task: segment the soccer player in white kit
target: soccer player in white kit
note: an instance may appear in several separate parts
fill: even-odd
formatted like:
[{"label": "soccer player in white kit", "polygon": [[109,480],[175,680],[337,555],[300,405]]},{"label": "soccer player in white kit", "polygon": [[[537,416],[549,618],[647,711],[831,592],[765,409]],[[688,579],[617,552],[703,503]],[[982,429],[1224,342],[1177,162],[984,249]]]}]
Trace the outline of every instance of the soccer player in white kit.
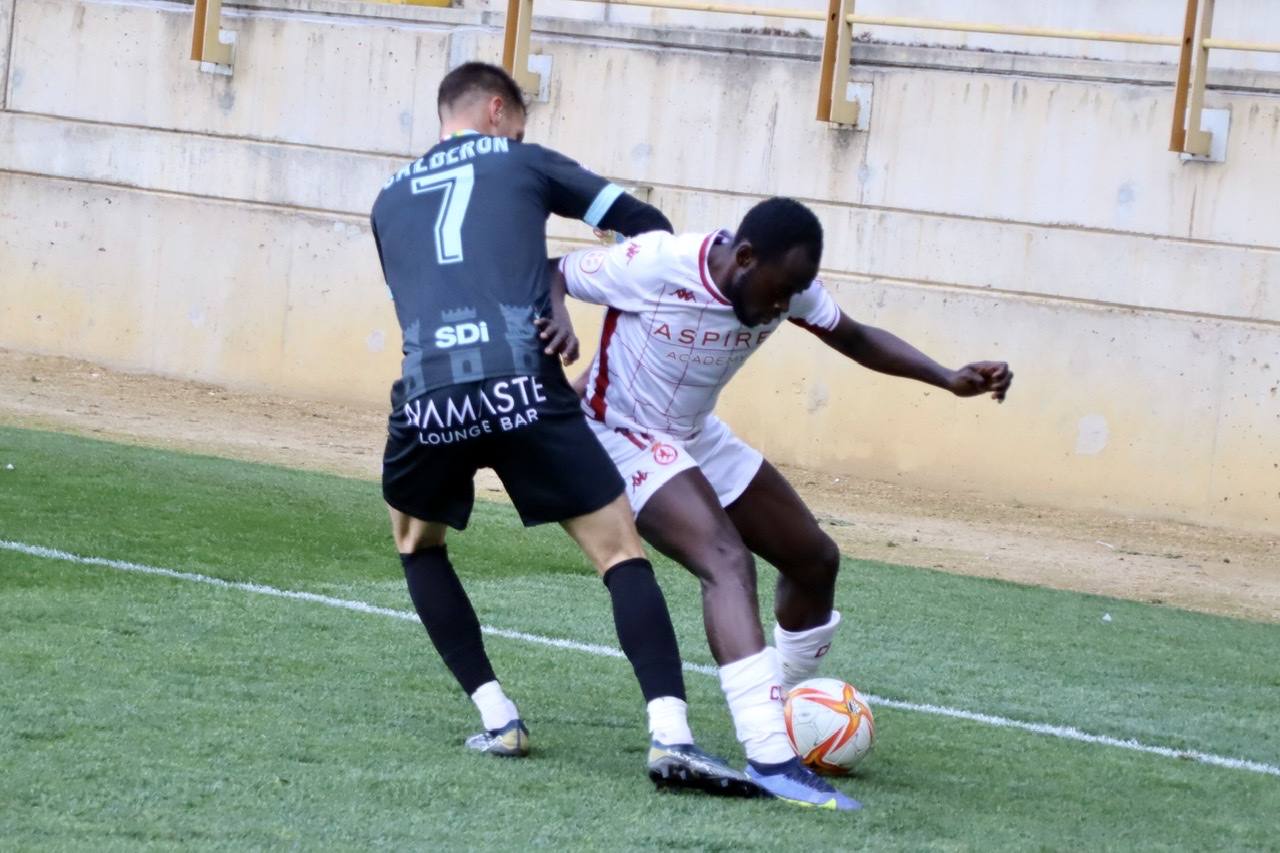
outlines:
[{"label": "soccer player in white kit", "polygon": [[[822,229],[813,212],[792,199],[772,198],[751,209],[735,234],[645,234],[608,249],[583,250],[564,257],[558,265],[570,296],[607,307],[599,350],[585,378],[584,410],[595,433],[623,476],[640,532],[656,548],[688,568],[701,580],[706,632],[752,779],[779,798],[828,808],[851,809],[859,805],[801,766],[787,740],[780,699],[798,682],[813,676],[832,642],[841,617],[833,608],[839,549],[779,472],[713,414],[719,394],[740,367],[787,320],[812,332],[832,348],[872,370],[927,382],[964,397],[987,393],[1002,401],[1014,376],[1004,362],[977,362],[949,371],[890,333],[858,323],[843,313],[816,277],[822,252]],[[777,568],[775,647],[767,646],[758,614],[754,552]]]}]

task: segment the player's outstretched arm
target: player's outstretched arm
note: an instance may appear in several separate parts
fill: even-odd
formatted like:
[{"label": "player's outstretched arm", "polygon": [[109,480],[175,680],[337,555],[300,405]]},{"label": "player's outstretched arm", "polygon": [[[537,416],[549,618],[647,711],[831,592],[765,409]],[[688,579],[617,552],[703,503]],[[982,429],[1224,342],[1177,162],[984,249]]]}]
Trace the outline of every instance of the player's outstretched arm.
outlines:
[{"label": "player's outstretched arm", "polygon": [[918,380],[950,391],[958,396],[967,397],[988,393],[999,402],[1004,401],[1014,376],[1005,362],[985,361],[971,363],[957,370],[945,368],[908,343],[883,329],[859,323],[842,313],[838,324],[831,331],[815,330],[816,334],[828,345],[865,367],[876,372]]}]

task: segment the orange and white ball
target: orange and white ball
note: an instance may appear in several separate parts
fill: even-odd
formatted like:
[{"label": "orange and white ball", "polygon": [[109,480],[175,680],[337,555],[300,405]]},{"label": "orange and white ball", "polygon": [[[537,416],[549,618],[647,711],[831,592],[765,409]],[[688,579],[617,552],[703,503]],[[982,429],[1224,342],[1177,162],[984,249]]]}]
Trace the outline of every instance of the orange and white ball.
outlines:
[{"label": "orange and white ball", "polygon": [[847,775],[873,748],[875,736],[874,718],[869,705],[853,686],[837,679],[815,678],[799,683],[786,697],[784,708],[787,733],[793,748],[803,762],[817,772],[832,775]]}]

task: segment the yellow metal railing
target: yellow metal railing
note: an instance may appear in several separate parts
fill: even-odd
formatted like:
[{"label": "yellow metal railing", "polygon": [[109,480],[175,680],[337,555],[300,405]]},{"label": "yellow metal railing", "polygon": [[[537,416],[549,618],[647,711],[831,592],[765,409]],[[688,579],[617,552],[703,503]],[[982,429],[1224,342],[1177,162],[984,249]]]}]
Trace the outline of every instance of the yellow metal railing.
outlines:
[{"label": "yellow metal railing", "polygon": [[[231,66],[234,61],[234,54],[230,45],[221,42],[220,35],[222,21],[221,12],[222,0],[194,0],[194,20],[191,57],[194,61],[210,63],[222,66]],[[409,5],[447,8],[452,5],[452,0],[362,0],[362,2],[391,5]]]},{"label": "yellow metal railing", "polygon": [[[1211,134],[1200,127],[1210,50],[1224,50],[1280,53],[1280,44],[1213,38],[1212,29],[1216,0],[1186,0],[1181,36],[1168,36],[886,16],[857,15],[856,0],[828,0],[828,11],[773,8],[691,0],[579,0],[579,2],[826,22],[816,115],[819,120],[841,125],[857,125],[860,104],[847,96],[854,41],[852,27],[858,25],[1170,47],[1180,49],[1169,150],[1204,156],[1210,151]],[[508,0],[502,63],[527,93],[534,94],[541,89],[541,75],[528,69],[534,0]],[[232,48],[219,40],[222,0],[195,0],[191,59],[229,66],[233,60]],[[364,0],[368,2],[447,7],[451,0]]]},{"label": "yellow metal railing", "polygon": [[[854,38],[851,27],[858,25],[1143,45],[1180,48],[1170,150],[1205,156],[1210,150],[1211,134],[1200,129],[1209,49],[1280,53],[1280,44],[1213,38],[1211,34],[1215,0],[1186,0],[1182,37],[1112,32],[855,14],[856,0],[829,0],[827,13],[809,10],[772,8],[688,0],[580,0],[580,2],[827,22],[820,76],[817,119],[841,125],[857,125],[861,105],[847,96]],[[508,0],[507,37],[503,63],[530,93],[538,90],[539,76],[528,70],[528,34],[534,0]]]},{"label": "yellow metal railing", "polygon": [[194,9],[194,22],[191,58],[196,61],[209,62],[220,65],[230,65],[232,61],[231,46],[221,43],[219,37],[221,21],[221,0],[195,0]]},{"label": "yellow metal railing", "polygon": [[[894,27],[1016,36],[1175,47],[1180,49],[1169,150],[1203,156],[1209,154],[1212,135],[1200,128],[1210,48],[1280,53],[1280,43],[1263,43],[1211,38],[1211,34],[1216,0],[1186,0],[1182,37],[979,23],[858,15],[854,12],[855,0],[829,0],[829,19],[843,23],[840,29],[853,25]],[[844,124],[850,115],[856,122],[858,105],[842,101],[836,96],[845,89],[849,72],[848,61],[828,48],[825,52],[821,79],[832,83],[820,87],[819,119]],[[832,40],[829,26],[828,43]]]}]

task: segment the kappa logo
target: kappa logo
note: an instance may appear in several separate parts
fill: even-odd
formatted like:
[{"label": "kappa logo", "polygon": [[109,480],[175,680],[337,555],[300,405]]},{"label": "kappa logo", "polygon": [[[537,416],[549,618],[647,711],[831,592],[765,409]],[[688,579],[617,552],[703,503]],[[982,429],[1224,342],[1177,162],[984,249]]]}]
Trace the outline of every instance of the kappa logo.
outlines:
[{"label": "kappa logo", "polygon": [[652,452],[655,462],[662,465],[669,465],[676,461],[679,455],[678,450],[673,446],[659,442],[655,442],[652,446]]},{"label": "kappa logo", "polygon": [[675,291],[674,295],[678,298],[685,301],[694,301],[696,297],[693,292],[684,288],[682,288]]},{"label": "kappa logo", "polygon": [[601,269],[605,261],[605,252],[598,250],[592,250],[583,255],[579,262],[579,266],[582,273],[589,275],[596,273]]},{"label": "kappa logo", "polygon": [[632,475],[631,481],[633,490],[637,489],[647,481],[649,474],[647,471],[638,471]]},{"label": "kappa logo", "polygon": [[637,256],[640,251],[640,245],[632,241],[627,247],[626,254],[627,264],[630,265],[631,261]]}]

